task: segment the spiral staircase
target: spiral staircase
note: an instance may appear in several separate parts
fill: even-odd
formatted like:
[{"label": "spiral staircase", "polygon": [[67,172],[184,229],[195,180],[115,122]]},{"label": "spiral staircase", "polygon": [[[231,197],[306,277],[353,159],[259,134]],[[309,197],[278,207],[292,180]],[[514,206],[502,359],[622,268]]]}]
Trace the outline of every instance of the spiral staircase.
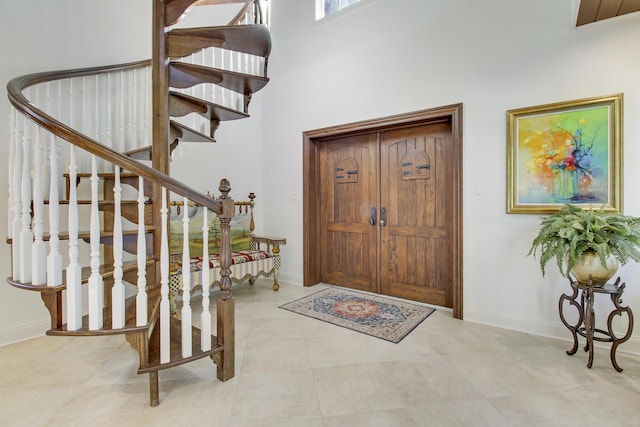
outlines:
[{"label": "spiral staircase", "polygon": [[[233,0],[153,0],[153,54],[152,60],[104,67],[34,74],[15,78],[8,85],[8,96],[12,105],[9,163],[9,242],[12,246],[12,276],[6,279],[11,286],[39,293],[52,318],[48,336],[86,336],[123,335],[140,356],[138,374],[149,374],[151,407],[159,404],[159,371],[209,356],[217,366],[217,377],[224,382],[234,376],[234,302],[230,289],[229,268],[231,261],[229,226],[234,207],[228,180],[221,179],[218,199],[205,195],[172,178],[169,170],[171,151],[180,143],[215,143],[215,132],[221,122],[247,118],[251,96],[268,82],[266,74],[270,45],[267,1]],[[195,204],[219,216],[221,227],[221,285],[214,305],[210,300],[211,290],[207,284],[196,294],[186,273],[176,308],[170,305],[169,220],[173,205]],[[239,12],[228,25],[202,28],[175,28],[176,24],[198,7],[237,3]],[[183,257],[189,258],[188,241],[183,248]],[[184,223],[188,233],[189,219],[185,208]],[[207,230],[203,228],[203,240],[207,240]],[[192,316],[200,311],[200,322]]]}]

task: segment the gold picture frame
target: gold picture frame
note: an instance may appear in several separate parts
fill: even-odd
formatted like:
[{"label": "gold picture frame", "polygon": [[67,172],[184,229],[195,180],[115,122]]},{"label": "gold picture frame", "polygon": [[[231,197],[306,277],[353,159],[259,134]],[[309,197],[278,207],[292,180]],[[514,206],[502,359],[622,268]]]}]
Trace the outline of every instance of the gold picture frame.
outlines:
[{"label": "gold picture frame", "polygon": [[507,213],[546,214],[557,212],[566,202],[587,207],[601,207],[610,212],[622,212],[622,93],[608,96],[589,98],[516,109],[507,111]]}]

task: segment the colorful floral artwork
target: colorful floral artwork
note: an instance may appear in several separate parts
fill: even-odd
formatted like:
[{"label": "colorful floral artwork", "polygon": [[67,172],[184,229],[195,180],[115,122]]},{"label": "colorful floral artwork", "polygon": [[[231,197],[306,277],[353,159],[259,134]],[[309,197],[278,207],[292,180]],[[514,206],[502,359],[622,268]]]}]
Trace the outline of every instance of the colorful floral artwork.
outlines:
[{"label": "colorful floral artwork", "polygon": [[522,118],[518,119],[518,162],[519,178],[518,198],[521,203],[587,203],[600,204],[608,202],[609,152],[609,132],[608,125],[609,109],[605,107]]},{"label": "colorful floral artwork", "polygon": [[567,203],[613,207],[618,195],[612,190],[619,180],[617,157],[619,141],[619,116],[617,108],[622,99],[621,95],[604,100],[588,100],[508,111],[508,120],[510,128],[509,155],[510,168],[509,187],[509,213],[548,212]]}]

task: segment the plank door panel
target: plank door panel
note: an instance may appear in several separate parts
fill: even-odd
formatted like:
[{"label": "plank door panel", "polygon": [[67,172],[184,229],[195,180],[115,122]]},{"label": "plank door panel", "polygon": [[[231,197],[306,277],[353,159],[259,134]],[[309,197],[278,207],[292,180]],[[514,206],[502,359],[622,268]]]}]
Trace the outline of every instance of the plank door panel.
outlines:
[{"label": "plank door panel", "polygon": [[380,293],[388,295],[452,308],[452,247],[450,240],[453,221],[452,200],[452,157],[450,124],[433,124],[381,133],[380,152],[380,207],[387,210],[387,220],[385,225],[380,227]]},{"label": "plank door panel", "polygon": [[355,289],[377,292],[377,228],[369,223],[371,208],[376,206],[376,185],[377,135],[365,135],[340,138],[322,143],[320,151],[320,175],[322,179],[320,185],[321,202],[320,206],[321,254],[322,282]]}]

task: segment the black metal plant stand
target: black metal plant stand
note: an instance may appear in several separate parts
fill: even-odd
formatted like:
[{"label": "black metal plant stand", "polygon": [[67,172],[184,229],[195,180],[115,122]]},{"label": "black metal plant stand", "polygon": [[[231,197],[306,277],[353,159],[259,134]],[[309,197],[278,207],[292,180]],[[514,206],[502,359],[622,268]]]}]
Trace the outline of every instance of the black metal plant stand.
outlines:
[{"label": "black metal plant stand", "polygon": [[[592,284],[582,284],[576,281],[570,280],[570,284],[573,290],[572,295],[563,294],[559,301],[559,312],[562,323],[572,332],[574,343],[573,348],[567,351],[567,355],[574,355],[578,348],[578,334],[586,338],[586,344],[584,350],[589,352],[587,367],[591,369],[593,361],[593,341],[612,342],[610,353],[611,362],[616,371],[623,372],[616,361],[616,350],[618,346],[628,340],[631,336],[633,328],[633,314],[630,308],[621,306],[621,297],[625,287],[625,283],[620,284],[621,280],[619,276],[614,283],[599,287]],[[609,294],[615,309],[608,314],[606,331],[595,327],[594,302],[594,294]],[[615,335],[612,329],[613,318],[617,315],[622,317],[623,313],[628,316],[628,326],[626,334],[620,338]],[[578,310],[579,317],[576,325],[571,325],[566,321],[563,311],[563,304],[565,300]],[[578,303],[577,298],[580,292],[580,300]]]}]

